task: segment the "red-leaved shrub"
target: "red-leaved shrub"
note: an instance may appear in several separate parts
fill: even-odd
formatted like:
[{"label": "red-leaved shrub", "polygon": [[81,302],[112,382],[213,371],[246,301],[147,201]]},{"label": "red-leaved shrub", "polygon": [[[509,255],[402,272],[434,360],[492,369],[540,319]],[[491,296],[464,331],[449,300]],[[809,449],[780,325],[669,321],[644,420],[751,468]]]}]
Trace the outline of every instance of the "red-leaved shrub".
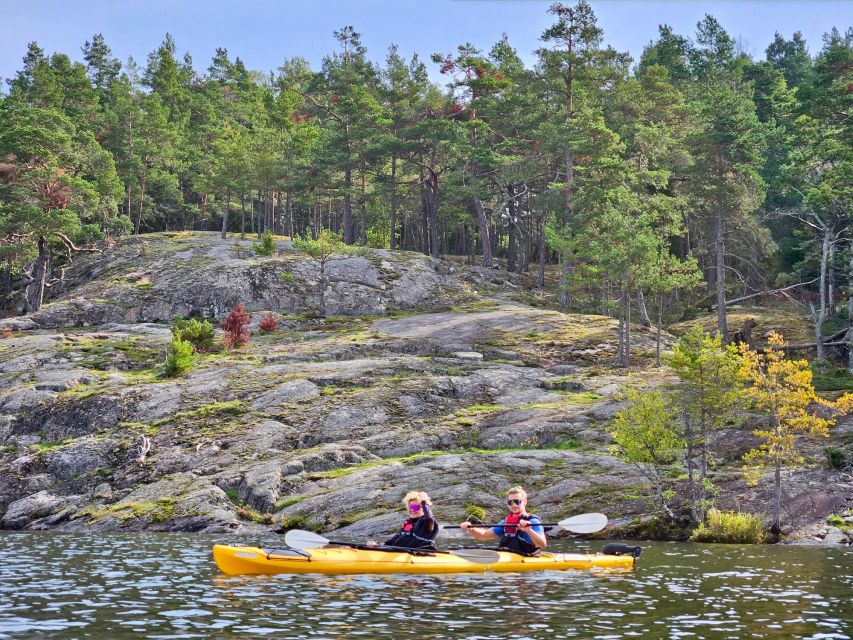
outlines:
[{"label": "red-leaved shrub", "polygon": [[270,333],[276,331],[278,327],[278,320],[274,314],[270,312],[264,315],[261,319],[259,323],[259,330],[264,333]]},{"label": "red-leaved shrub", "polygon": [[244,304],[241,302],[234,307],[225,320],[219,323],[219,327],[224,330],[223,344],[226,349],[230,350],[249,343],[249,332],[248,327],[251,321],[251,314],[246,314]]}]

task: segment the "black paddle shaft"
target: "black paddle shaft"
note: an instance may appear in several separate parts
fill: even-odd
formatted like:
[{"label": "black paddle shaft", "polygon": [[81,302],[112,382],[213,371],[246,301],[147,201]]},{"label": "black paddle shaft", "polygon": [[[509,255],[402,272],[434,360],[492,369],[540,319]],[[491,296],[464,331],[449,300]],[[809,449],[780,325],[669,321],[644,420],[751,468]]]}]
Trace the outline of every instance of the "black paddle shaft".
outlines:
[{"label": "black paddle shaft", "polygon": [[350,543],[339,541],[326,541],[328,545],[343,546],[361,550],[404,552],[413,555],[434,555],[441,552],[435,549],[423,548],[413,548],[388,545],[377,545],[373,546]]}]

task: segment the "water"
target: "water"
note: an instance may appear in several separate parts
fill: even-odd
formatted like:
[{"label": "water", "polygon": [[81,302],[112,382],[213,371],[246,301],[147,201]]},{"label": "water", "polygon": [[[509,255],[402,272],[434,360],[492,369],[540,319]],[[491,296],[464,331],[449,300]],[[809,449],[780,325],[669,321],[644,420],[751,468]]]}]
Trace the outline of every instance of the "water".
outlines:
[{"label": "water", "polygon": [[[634,573],[600,576],[574,572],[430,576],[223,576],[214,565],[210,551],[213,542],[248,543],[244,540],[184,535],[135,534],[97,535],[0,532],[0,638],[207,638],[212,637],[395,638],[414,633],[425,638],[691,638],[850,638],[853,633],[853,548],[721,546],[649,542]],[[601,543],[554,542],[554,547],[565,552],[600,548]],[[266,540],[270,548],[281,547],[281,537]]]}]

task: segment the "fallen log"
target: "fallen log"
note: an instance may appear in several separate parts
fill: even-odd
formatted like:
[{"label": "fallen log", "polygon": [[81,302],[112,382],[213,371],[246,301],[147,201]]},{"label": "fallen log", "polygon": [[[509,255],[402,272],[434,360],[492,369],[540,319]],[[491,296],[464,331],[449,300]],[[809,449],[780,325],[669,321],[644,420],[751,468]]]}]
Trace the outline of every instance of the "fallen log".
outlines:
[{"label": "fallen log", "polygon": [[[791,289],[811,284],[817,281],[818,277],[810,281],[799,283],[776,289],[762,291],[743,296],[726,301],[726,307],[757,297],[764,295],[768,295],[777,293],[781,293]],[[710,306],[712,310],[716,310],[717,306],[716,304]]]}]

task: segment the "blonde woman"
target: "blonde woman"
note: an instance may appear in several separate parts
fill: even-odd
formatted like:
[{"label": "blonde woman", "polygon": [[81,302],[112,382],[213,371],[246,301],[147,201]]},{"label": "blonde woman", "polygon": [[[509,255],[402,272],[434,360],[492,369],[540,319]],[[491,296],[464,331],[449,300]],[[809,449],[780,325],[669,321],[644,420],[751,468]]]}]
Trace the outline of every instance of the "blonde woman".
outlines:
[{"label": "blonde woman", "polygon": [[523,487],[517,486],[510,489],[507,493],[507,505],[510,513],[497,526],[490,528],[477,528],[467,521],[460,524],[460,528],[466,531],[476,539],[482,541],[499,539],[499,548],[508,550],[523,555],[537,555],[541,549],[546,548],[547,542],[541,518],[537,515],[528,513],[527,508],[527,495]]},{"label": "blonde woman", "polygon": [[432,503],[428,495],[424,492],[410,491],[405,496],[402,501],[406,506],[408,516],[397,533],[380,545],[371,540],[366,544],[370,547],[383,546],[402,547],[416,549],[436,549],[434,540],[438,533],[439,527],[433,515],[431,508]]}]

